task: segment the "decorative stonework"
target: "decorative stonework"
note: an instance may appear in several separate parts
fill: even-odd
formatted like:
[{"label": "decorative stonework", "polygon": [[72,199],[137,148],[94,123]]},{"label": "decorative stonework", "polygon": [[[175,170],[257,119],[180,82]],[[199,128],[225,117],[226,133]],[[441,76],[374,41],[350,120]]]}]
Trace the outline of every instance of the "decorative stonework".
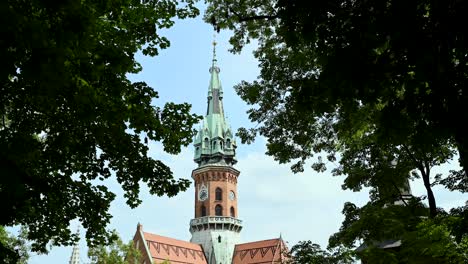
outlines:
[{"label": "decorative stonework", "polygon": [[167,244],[154,241],[147,240],[147,245],[150,251],[153,249],[155,250],[157,254],[165,253],[165,254],[171,256],[169,255],[173,254],[178,257],[183,256],[189,260],[191,259],[196,262],[197,258],[200,260],[205,260],[205,257],[203,251],[199,250],[189,249],[187,248],[174,245]]},{"label": "decorative stonework", "polygon": [[265,263],[288,263],[288,258],[287,254],[288,250],[284,242],[281,237],[280,238],[253,242],[241,244],[236,245],[235,248],[232,261],[232,264],[242,264]]},{"label": "decorative stonework", "polygon": [[234,168],[229,166],[218,166],[209,165],[200,167],[192,171],[192,177],[195,181],[195,183],[211,181],[227,181],[234,184],[237,184],[237,179],[240,172]]},{"label": "decorative stonework", "polygon": [[232,217],[207,216],[205,217],[201,217],[190,220],[190,231],[191,233],[204,230],[227,230],[236,232],[240,232],[242,228],[242,221],[236,218]]},{"label": "decorative stonework", "polygon": [[270,246],[272,247],[255,248],[238,251],[235,252],[233,257],[239,256],[241,260],[245,260],[244,259],[247,255],[252,259],[254,259],[259,253],[261,258],[265,258],[269,252],[271,255],[275,255],[277,248],[276,246]]}]

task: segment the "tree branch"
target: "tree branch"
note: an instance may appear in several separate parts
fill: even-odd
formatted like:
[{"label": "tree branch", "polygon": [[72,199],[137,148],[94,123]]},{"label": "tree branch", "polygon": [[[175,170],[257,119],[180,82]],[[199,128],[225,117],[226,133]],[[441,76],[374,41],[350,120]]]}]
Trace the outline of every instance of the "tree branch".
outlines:
[{"label": "tree branch", "polygon": [[416,167],[422,172],[424,172],[424,168],[421,163],[421,162],[418,161],[414,155],[407,146],[403,144],[404,145],[402,145],[405,151],[408,155],[413,161]]},{"label": "tree branch", "polygon": [[405,200],[402,195],[401,191],[400,190],[393,180],[391,180],[392,185],[395,187],[398,192],[398,194],[400,198],[400,200],[406,205],[404,206],[408,206],[407,202]]},{"label": "tree branch", "polygon": [[407,146],[403,144],[404,145],[402,145],[404,149],[410,157],[415,163],[415,166],[419,169],[426,189],[428,201],[429,203],[430,217],[433,218],[436,216],[437,212],[436,202],[435,199],[431,186],[429,177],[430,175],[430,167],[429,162],[425,161],[418,162],[416,158]]},{"label": "tree branch", "polygon": [[231,12],[238,18],[239,22],[243,22],[255,20],[271,20],[275,19],[279,17],[278,14],[272,15],[257,15],[245,17],[242,16],[238,13],[231,9],[229,11]]}]

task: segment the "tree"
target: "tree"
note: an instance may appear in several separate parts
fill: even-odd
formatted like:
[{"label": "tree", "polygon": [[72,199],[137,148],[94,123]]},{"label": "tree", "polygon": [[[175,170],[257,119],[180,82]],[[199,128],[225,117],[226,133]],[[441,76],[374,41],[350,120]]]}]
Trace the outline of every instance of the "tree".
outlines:
[{"label": "tree", "polygon": [[329,252],[322,250],[318,244],[315,244],[310,241],[301,241],[297,244],[292,247],[289,253],[291,261],[291,263],[310,264],[348,264],[355,263],[354,260],[352,251],[350,249],[340,248],[334,252]]},{"label": "tree", "polygon": [[[439,212],[432,188],[434,184],[442,184],[450,190],[467,191],[468,171],[468,147],[467,143],[468,99],[467,85],[468,49],[467,29],[461,25],[466,24],[468,5],[462,1],[422,1],[409,3],[401,0],[377,1],[286,1],[280,0],[240,1],[226,1],[212,0],[204,19],[222,29],[227,28],[235,31],[231,40],[232,51],[238,52],[253,39],[259,43],[254,54],[260,63],[261,72],[258,81],[242,82],[235,87],[243,100],[254,107],[248,111],[250,120],[259,124],[251,130],[243,128],[237,131],[243,142],[251,142],[257,134],[267,137],[267,153],[282,163],[296,161],[292,168],[294,172],[302,171],[306,160],[320,154],[312,167],[319,172],[326,170],[326,163],[340,162],[333,171],[334,175],[346,175],[343,188],[358,191],[363,187],[371,187],[371,203],[380,203],[369,211],[369,220],[387,212],[383,206],[400,194],[399,187],[408,179],[421,178],[427,194],[431,225],[443,225],[437,220]],[[457,151],[462,170],[442,175],[431,175],[431,168],[446,163],[454,157]],[[415,223],[412,229],[399,229],[412,235],[419,226]],[[359,232],[365,232],[366,225],[360,225]],[[324,152],[328,161],[321,159]],[[374,232],[382,232],[381,227]],[[399,220],[392,223],[398,226]]]},{"label": "tree", "polygon": [[146,182],[152,194],[173,196],[189,187],[189,180],[174,180],[171,170],[161,161],[148,157],[148,141],[160,141],[166,153],[177,154],[182,147],[189,144],[194,133],[192,125],[199,121],[199,117],[190,113],[190,105],[169,103],[159,107],[156,100],[159,94],[144,82],[131,83],[126,76],[141,71],[141,66],[135,59],[135,54],[141,49],[144,55],[155,56],[159,50],[169,47],[169,40],[159,34],[159,29],[170,28],[174,23],[173,19],[195,17],[200,12],[194,6],[195,0],[142,1],[138,0],[97,1],[93,0],[49,1],[18,1],[9,0],[0,2],[0,20],[3,26],[3,35],[0,41],[0,117],[0,189],[1,209],[0,226],[24,225],[28,227],[28,239],[32,240],[32,250],[45,253],[47,242],[56,245],[69,245],[78,239],[69,229],[69,222],[77,218],[87,231],[87,239],[90,245],[102,244],[109,239],[106,227],[110,220],[109,207],[115,196],[104,184],[113,172],[125,192],[128,205],[133,208],[141,202],[138,197],[140,182]]},{"label": "tree", "polygon": [[434,219],[423,217],[428,213],[417,199],[412,199],[407,206],[392,205],[384,207],[377,202],[371,202],[360,208],[351,203],[346,203],[343,211],[345,218],[339,231],[330,237],[329,247],[352,248],[362,242],[358,255],[368,263],[465,263],[468,259],[468,237],[465,231],[460,232],[459,228],[467,220],[460,215],[460,210],[465,211],[466,207],[452,210],[449,214],[442,212]]},{"label": "tree", "polygon": [[[259,59],[261,70],[260,80],[250,83],[242,82],[235,88],[243,100],[256,107],[249,110],[249,119],[260,124],[253,130],[240,129],[238,134],[244,142],[251,142],[257,133],[267,138],[268,153],[281,163],[296,161],[292,168],[295,172],[302,171],[306,160],[317,153],[328,153],[327,160],[334,163],[338,153],[345,155],[350,152],[356,157],[375,159],[369,151],[383,148],[401,153],[389,153],[386,158],[404,155],[411,159],[412,169],[418,171],[426,189],[432,217],[436,214],[436,204],[431,187],[430,168],[441,164],[453,158],[453,150],[457,148],[463,170],[453,171],[438,183],[452,184],[450,188],[460,190],[466,185],[468,168],[465,163],[466,149],[464,121],[468,121],[468,97],[462,87],[468,78],[464,69],[468,64],[465,60],[468,48],[462,37],[465,29],[456,24],[453,28],[448,26],[465,17],[463,10],[468,7],[458,2],[452,2],[446,11],[452,14],[450,18],[435,7],[436,3],[426,1],[417,6],[406,5],[404,1],[337,1],[333,2],[285,1],[228,2],[212,0],[205,18],[220,28],[234,29],[234,36],[230,39],[236,52],[252,39],[258,40],[259,46],[254,54]],[[313,168],[319,171],[325,170],[325,165],[320,155]],[[354,145],[365,147],[368,152],[352,150]],[[453,46],[448,54],[444,51],[446,42]],[[343,169],[337,169],[336,174],[343,174]],[[356,190],[356,186],[343,186]],[[446,32],[441,32],[441,22]],[[361,181],[361,186],[369,181]]]},{"label": "tree", "polygon": [[88,256],[90,259],[92,264],[110,264],[108,263],[117,264],[129,264],[140,263],[141,256],[141,252],[133,245],[133,241],[124,244],[116,232],[116,231],[112,232],[113,239],[111,244],[106,246],[104,245],[100,245],[93,247],[88,250]]},{"label": "tree", "polygon": [[[376,131],[376,143],[380,145],[387,143],[398,145],[404,144],[408,137],[421,137],[420,144],[435,147],[439,144],[449,142],[457,148],[465,177],[468,173],[468,144],[466,138],[468,131],[464,124],[468,121],[467,62],[468,44],[466,25],[468,5],[463,1],[422,1],[409,3],[401,0],[375,1],[281,1],[269,0],[240,2],[211,0],[206,19],[220,27],[235,30],[231,42],[236,53],[253,38],[260,44],[254,55],[259,59],[261,69],[260,80],[251,83],[243,82],[237,86],[238,93],[247,103],[258,106],[249,111],[251,120],[262,125],[250,131],[268,137],[268,152],[281,162],[298,159],[302,160],[327,148],[331,135],[318,129],[323,119],[331,119],[333,131],[341,139],[341,132],[349,130],[354,135],[359,132],[358,127],[365,123]],[[240,134],[245,140],[251,139],[244,129]],[[361,119],[356,128],[355,119]]]},{"label": "tree", "polygon": [[29,258],[29,245],[27,241],[26,242],[27,230],[23,227],[21,228],[18,236],[15,236],[6,231],[4,227],[0,225],[0,243],[4,249],[0,251],[0,257],[3,261],[3,263],[12,264],[26,264]]}]

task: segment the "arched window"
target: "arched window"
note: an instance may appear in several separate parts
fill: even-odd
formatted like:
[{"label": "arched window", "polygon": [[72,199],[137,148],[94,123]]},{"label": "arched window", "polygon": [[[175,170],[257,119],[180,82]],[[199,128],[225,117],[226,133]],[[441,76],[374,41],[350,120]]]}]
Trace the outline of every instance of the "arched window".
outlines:
[{"label": "arched window", "polygon": [[218,187],[217,189],[216,187],[215,194],[215,199],[219,201],[223,200],[222,199],[222,189]]},{"label": "arched window", "polygon": [[223,209],[221,205],[216,205],[215,208],[215,215],[218,216],[222,216],[223,214]]},{"label": "arched window", "polygon": [[226,148],[231,148],[231,143],[230,139],[227,139],[226,142]]},{"label": "arched window", "polygon": [[204,141],[204,148],[208,148],[209,146],[209,142],[208,138],[205,138]]},{"label": "arched window", "polygon": [[234,207],[231,207],[230,210],[230,215],[231,217],[235,217],[235,211]]},{"label": "arched window", "polygon": [[201,215],[202,217],[206,216],[206,208],[203,204],[201,207]]}]

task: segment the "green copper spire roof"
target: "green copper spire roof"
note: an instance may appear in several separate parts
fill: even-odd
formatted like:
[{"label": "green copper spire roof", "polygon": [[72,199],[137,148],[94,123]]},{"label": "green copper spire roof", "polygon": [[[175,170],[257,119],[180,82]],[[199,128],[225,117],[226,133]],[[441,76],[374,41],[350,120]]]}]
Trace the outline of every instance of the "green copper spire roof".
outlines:
[{"label": "green copper spire roof", "polygon": [[212,65],[209,70],[211,76],[208,89],[207,104],[207,111],[202,124],[194,140],[195,152],[195,156],[194,161],[200,165],[198,166],[209,164],[232,165],[236,163],[235,155],[236,143],[231,128],[224,115],[223,100],[223,92],[221,83],[219,77],[220,69],[217,65],[216,54],[216,42],[213,42],[213,56]]},{"label": "green copper spire roof", "polygon": [[221,114],[224,118],[224,112],[222,103],[223,93],[222,87],[219,79],[219,75],[220,69],[217,65],[216,54],[216,42],[213,42],[213,56],[212,65],[209,70],[211,77],[209,86],[208,91],[208,104],[207,115],[214,114]]}]

